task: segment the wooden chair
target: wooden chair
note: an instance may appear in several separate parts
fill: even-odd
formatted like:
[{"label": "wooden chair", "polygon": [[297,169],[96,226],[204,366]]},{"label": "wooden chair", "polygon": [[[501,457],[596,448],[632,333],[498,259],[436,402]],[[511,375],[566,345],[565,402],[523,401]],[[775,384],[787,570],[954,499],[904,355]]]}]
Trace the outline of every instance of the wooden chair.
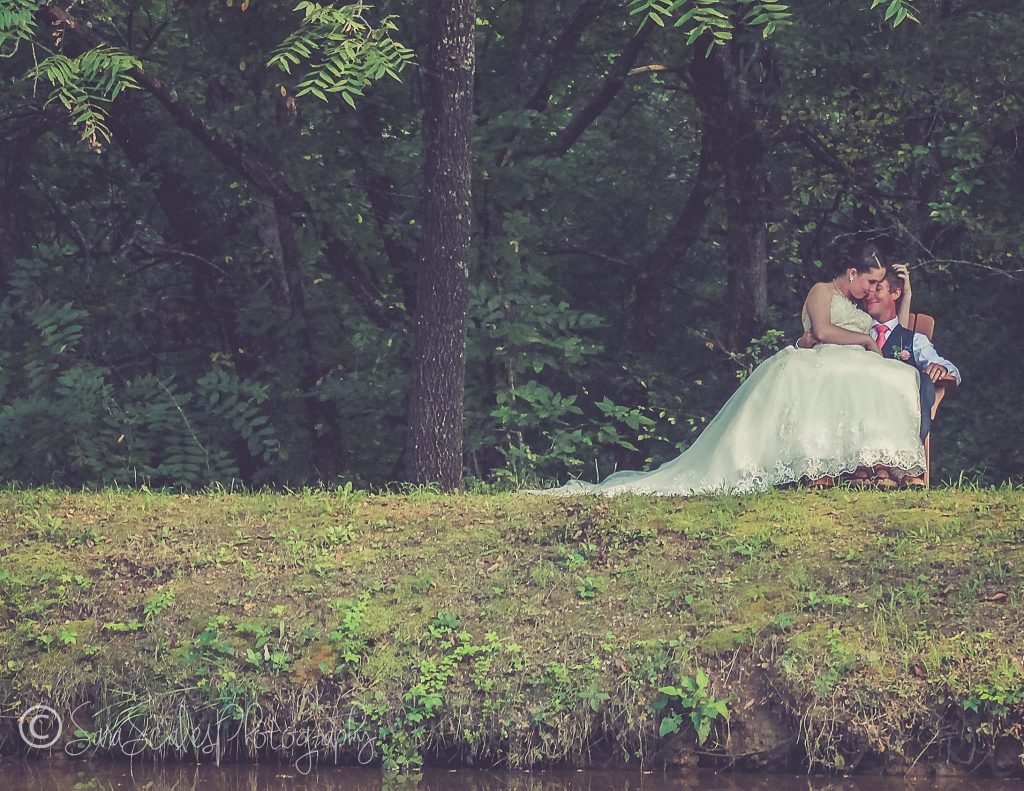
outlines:
[{"label": "wooden chair", "polygon": [[[957,386],[956,378],[952,374],[948,374],[935,383],[936,393],[935,401],[931,410],[931,417],[934,422],[940,404],[948,392],[954,390]],[[923,334],[932,341],[935,325],[935,319],[927,314],[911,313],[909,330]],[[924,442],[926,461],[925,473],[924,478],[926,487],[930,487],[931,453],[931,436],[935,432],[931,431]]]}]

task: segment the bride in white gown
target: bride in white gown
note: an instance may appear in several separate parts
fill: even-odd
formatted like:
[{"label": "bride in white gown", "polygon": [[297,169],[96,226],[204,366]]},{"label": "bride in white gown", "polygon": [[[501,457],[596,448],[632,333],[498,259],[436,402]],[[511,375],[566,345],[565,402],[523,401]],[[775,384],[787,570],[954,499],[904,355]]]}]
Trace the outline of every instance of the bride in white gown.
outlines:
[{"label": "bride in white gown", "polygon": [[813,286],[801,311],[804,329],[812,331],[822,343],[811,349],[786,347],[758,366],[689,448],[680,455],[650,471],[618,471],[596,484],[575,480],[553,489],[526,489],[527,493],[557,496],[592,494],[611,496],[624,493],[680,495],[752,492],[783,484],[853,473],[859,468],[883,465],[897,477],[923,475],[926,456],[920,436],[919,375],[913,367],[897,360],[885,359],[868,332],[875,322],[855,305],[886,273],[874,245],[865,245],[858,251],[857,266],[851,266],[833,280]]}]

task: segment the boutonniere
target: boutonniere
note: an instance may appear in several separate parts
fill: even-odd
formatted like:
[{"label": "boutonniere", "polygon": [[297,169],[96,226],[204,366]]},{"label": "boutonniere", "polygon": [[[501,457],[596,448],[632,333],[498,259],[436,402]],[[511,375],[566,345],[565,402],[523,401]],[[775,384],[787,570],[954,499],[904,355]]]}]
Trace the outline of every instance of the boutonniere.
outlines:
[{"label": "boutonniere", "polygon": [[904,347],[901,340],[897,346],[893,346],[891,355],[893,359],[898,359],[905,362],[909,361],[911,358],[911,351]]}]

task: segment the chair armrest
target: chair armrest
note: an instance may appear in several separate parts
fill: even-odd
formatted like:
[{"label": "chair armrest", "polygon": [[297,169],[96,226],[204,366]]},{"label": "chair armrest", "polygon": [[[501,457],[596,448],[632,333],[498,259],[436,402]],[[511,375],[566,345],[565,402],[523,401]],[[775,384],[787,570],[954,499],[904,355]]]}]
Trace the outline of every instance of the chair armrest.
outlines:
[{"label": "chair armrest", "polygon": [[956,390],[958,386],[956,377],[951,374],[947,374],[935,381],[935,388],[936,394],[934,403],[931,410],[931,415],[934,420],[939,407],[947,393]]}]

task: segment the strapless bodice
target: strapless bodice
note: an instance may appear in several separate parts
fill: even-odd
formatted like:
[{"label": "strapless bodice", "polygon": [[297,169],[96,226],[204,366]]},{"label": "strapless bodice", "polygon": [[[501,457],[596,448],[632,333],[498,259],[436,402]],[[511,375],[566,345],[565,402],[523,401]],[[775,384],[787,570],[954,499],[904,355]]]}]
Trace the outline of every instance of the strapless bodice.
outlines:
[{"label": "strapless bodice", "polygon": [[[858,308],[842,295],[836,293],[831,296],[831,321],[833,325],[855,332],[868,333],[875,321],[866,313]],[[810,317],[804,314],[802,320],[804,330],[808,332],[811,328]]]}]

